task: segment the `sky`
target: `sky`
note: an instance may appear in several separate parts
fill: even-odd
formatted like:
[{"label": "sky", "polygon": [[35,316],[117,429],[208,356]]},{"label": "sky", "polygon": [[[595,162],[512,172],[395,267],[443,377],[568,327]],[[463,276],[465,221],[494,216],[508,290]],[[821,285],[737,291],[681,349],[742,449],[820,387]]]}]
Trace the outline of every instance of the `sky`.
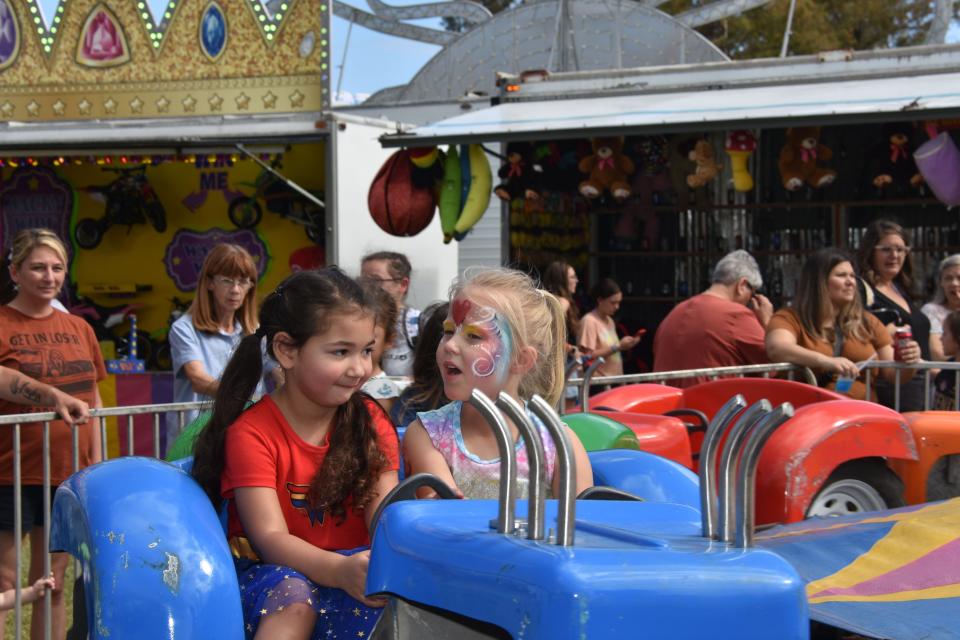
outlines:
[{"label": "sky", "polygon": [[[440,50],[438,46],[403,39],[372,31],[354,24],[351,31],[348,21],[334,17],[331,43],[333,67],[331,90],[336,91],[339,83],[340,90],[339,103],[355,103],[382,88],[408,82],[425,63]],[[167,0],[146,0],[154,15],[161,15],[166,8]],[[53,15],[59,0],[39,0],[45,17]],[[947,42],[953,43],[960,42],[960,26],[955,21],[948,32]],[[385,0],[390,4],[398,6],[432,1],[428,0]],[[343,0],[349,4],[370,11],[364,0]],[[439,29],[439,19],[412,23]]]}]

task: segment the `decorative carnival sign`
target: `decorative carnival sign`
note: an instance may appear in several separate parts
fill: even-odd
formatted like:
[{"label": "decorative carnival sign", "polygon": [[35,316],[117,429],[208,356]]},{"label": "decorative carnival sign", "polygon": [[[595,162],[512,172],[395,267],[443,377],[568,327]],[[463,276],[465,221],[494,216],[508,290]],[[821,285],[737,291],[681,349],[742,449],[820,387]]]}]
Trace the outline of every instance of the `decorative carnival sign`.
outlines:
[{"label": "decorative carnival sign", "polygon": [[164,258],[165,270],[179,290],[186,292],[195,291],[205,257],[215,246],[226,243],[239,245],[250,253],[257,268],[259,278],[265,274],[269,260],[269,252],[266,244],[252,229],[228,230],[214,228],[204,231],[198,231],[183,229],[177,231],[167,248]]}]

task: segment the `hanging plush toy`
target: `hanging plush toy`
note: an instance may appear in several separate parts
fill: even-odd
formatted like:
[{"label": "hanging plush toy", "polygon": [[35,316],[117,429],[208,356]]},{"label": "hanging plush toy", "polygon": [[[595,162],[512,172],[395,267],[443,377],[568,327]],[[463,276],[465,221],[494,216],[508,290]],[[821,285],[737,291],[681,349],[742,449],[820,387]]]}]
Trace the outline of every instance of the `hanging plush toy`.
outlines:
[{"label": "hanging plush toy", "polygon": [[713,146],[706,140],[701,139],[697,141],[693,149],[689,154],[689,159],[694,162],[696,166],[694,174],[687,176],[686,180],[689,187],[694,188],[699,188],[704,186],[716,177],[722,169],[723,165],[717,163],[715,159],[715,154]]},{"label": "hanging plush toy", "polygon": [[626,177],[634,172],[634,163],[622,153],[623,138],[615,138],[598,138],[591,141],[593,153],[581,159],[578,166],[581,173],[589,174],[589,178],[580,184],[579,190],[582,195],[589,199],[596,199],[606,190],[617,200],[624,200],[631,195],[631,190]]},{"label": "hanging plush toy", "polygon": [[539,200],[542,175],[542,168],[533,162],[533,147],[527,143],[511,143],[507,145],[506,161],[497,172],[502,181],[495,187],[494,192],[500,199],[509,202],[514,199]]},{"label": "hanging plush toy", "polygon": [[434,189],[443,180],[444,166],[444,156],[438,147],[425,147],[421,148],[412,148],[408,150],[409,158],[413,165],[411,172],[411,179],[414,185],[420,188]]},{"label": "hanging plush toy", "polygon": [[871,185],[881,191],[883,195],[908,196],[924,182],[912,155],[911,137],[912,127],[909,123],[889,123],[883,126],[883,141],[872,148],[869,156],[871,160],[869,164],[870,170],[868,177]]},{"label": "hanging plush toy", "polygon": [[667,170],[669,150],[667,140],[662,136],[640,136],[627,139],[627,151],[632,155],[636,169],[630,185],[639,207],[626,210],[621,214],[613,230],[617,245],[631,250],[633,238],[642,232],[641,248],[655,247],[659,234],[659,221],[652,206],[660,203],[658,195],[670,191],[671,183]]},{"label": "hanging plush toy", "polygon": [[731,160],[731,167],[734,189],[740,192],[750,192],[753,188],[754,182],[748,168],[748,160],[757,147],[757,140],[749,130],[736,130],[728,133],[726,139],[725,150]]},{"label": "hanging plush toy", "polygon": [[836,171],[820,166],[817,162],[830,160],[833,155],[832,151],[820,142],[820,127],[798,127],[786,129],[787,141],[781,151],[778,164],[783,186],[789,191],[796,191],[806,182],[810,187],[819,188],[832,184],[836,177]]}]

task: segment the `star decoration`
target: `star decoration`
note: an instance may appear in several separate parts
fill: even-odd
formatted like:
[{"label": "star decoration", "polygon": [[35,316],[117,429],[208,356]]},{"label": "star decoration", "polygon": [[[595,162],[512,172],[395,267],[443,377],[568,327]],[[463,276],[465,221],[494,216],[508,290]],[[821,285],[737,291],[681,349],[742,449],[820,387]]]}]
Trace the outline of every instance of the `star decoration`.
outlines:
[{"label": "star decoration", "polygon": [[291,107],[295,108],[299,108],[303,106],[305,95],[298,90],[289,96]]},{"label": "star decoration", "polygon": [[353,611],[354,616],[359,617],[361,613],[362,612],[358,609],[360,608],[354,608]]},{"label": "star decoration", "polygon": [[155,102],[158,112],[163,113],[167,113],[170,105],[170,101],[163,96],[162,96]]},{"label": "star decoration", "polygon": [[29,115],[35,117],[39,115],[40,108],[40,104],[34,100],[31,100],[27,105],[26,109]]},{"label": "star decoration", "polygon": [[211,111],[221,111],[223,102],[223,98],[216,94],[215,94],[208,99],[208,103]]},{"label": "star decoration", "polygon": [[193,95],[189,95],[181,101],[183,107],[185,112],[194,112],[197,103],[196,99],[191,96]]},{"label": "star decoration", "polygon": [[86,98],[83,98],[78,105],[80,114],[84,115],[88,115],[91,113],[92,105]]},{"label": "star decoration", "polygon": [[263,607],[260,611],[261,616],[262,615],[266,615],[267,614],[267,610],[264,608]]},{"label": "star decoration", "polygon": [[272,93],[273,92],[268,91],[268,93],[262,97],[264,108],[268,109],[272,109],[276,107],[277,96]]},{"label": "star decoration", "polygon": [[234,99],[239,110],[245,110],[249,108],[250,97],[245,94],[246,93],[242,93]]},{"label": "star decoration", "polygon": [[8,101],[5,101],[0,107],[0,112],[3,116],[8,118],[13,116],[15,110],[15,106]]},{"label": "star decoration", "polygon": [[111,96],[103,102],[104,111],[108,114],[115,114],[118,104]]},{"label": "star decoration", "polygon": [[52,109],[55,115],[60,116],[65,115],[65,110],[66,104],[62,100],[59,99],[52,105]]},{"label": "star decoration", "polygon": [[132,113],[138,114],[142,113],[144,102],[138,97],[136,97],[129,102],[129,106]]}]

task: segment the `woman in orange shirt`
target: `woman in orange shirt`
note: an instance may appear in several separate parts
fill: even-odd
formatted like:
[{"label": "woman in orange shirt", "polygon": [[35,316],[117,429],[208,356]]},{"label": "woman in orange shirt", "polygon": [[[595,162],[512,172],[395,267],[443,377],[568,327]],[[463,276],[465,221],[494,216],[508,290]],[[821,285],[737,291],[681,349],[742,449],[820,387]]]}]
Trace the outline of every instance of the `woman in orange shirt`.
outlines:
[{"label": "woman in orange shirt", "polygon": [[[866,399],[866,388],[858,364],[875,357],[882,361],[895,359],[909,363],[920,361],[920,346],[913,340],[894,351],[891,336],[880,321],[863,309],[857,289],[857,276],[849,256],[841,250],[829,248],[817,252],[807,260],[802,271],[793,306],[776,311],[767,326],[766,339],[767,354],[772,362],[789,362],[812,369],[818,376],[818,385],[834,389],[838,376],[855,379],[847,394],[856,399]],[[895,375],[893,369],[880,369],[880,376],[893,381]],[[905,370],[901,376],[904,381],[913,376],[913,370]]]}]

